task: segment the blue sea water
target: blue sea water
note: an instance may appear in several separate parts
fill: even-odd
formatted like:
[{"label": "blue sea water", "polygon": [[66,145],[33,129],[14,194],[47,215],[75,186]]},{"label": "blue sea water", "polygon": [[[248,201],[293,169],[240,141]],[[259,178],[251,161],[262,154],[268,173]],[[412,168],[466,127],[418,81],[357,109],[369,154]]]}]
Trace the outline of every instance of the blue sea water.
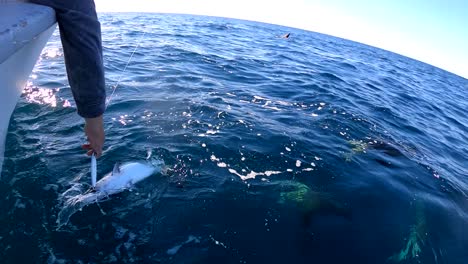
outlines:
[{"label": "blue sea water", "polygon": [[[142,14],[101,14],[108,96],[118,84],[105,116],[106,145],[103,157],[98,160],[98,176],[110,172],[115,162],[144,160],[149,150],[169,167],[166,173],[154,175],[130,190],[113,196],[107,201],[87,206],[64,222],[57,222],[61,195],[74,182],[90,182],[89,169],[90,161],[79,147],[85,142],[82,119],[77,116],[66,75],[58,32],[50,39],[37,64],[12,117],[7,138],[6,158],[0,183],[0,263],[362,263],[468,263],[468,80],[432,66],[376,48],[321,34],[279,26],[231,19],[182,15]],[[289,40],[280,37],[287,32],[291,33]]]}]

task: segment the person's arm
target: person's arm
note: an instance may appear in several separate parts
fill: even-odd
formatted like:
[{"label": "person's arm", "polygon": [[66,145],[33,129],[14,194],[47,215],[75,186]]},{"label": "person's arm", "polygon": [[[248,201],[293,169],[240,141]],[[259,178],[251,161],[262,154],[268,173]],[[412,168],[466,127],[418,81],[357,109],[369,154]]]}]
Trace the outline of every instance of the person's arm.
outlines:
[{"label": "person's arm", "polygon": [[65,61],[68,79],[77,108],[78,114],[85,119],[85,133],[88,139],[89,144],[82,145],[84,149],[88,150],[88,154],[96,153],[98,157],[102,154],[102,149],[104,142],[103,114],[106,108],[105,103],[106,96],[105,85],[101,33],[101,27],[96,13],[94,0],[31,0],[31,2],[52,7],[56,12],[56,16],[59,26]]},{"label": "person's arm", "polygon": [[103,123],[103,114],[105,110],[105,101],[106,97],[103,62],[100,24],[97,18],[93,0],[57,0],[64,2],[81,2],[70,7],[71,9],[59,14],[60,18],[60,32],[64,53],[67,70],[68,78],[77,107],[77,113],[85,119],[85,132],[89,144],[82,145],[87,151],[88,156],[95,152],[97,158],[101,156],[105,138]]}]

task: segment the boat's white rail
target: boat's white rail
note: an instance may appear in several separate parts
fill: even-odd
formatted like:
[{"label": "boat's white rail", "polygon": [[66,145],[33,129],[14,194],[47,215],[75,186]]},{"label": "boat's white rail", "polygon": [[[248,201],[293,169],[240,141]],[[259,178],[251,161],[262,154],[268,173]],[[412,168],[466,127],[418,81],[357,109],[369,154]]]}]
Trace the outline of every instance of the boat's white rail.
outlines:
[{"label": "boat's white rail", "polygon": [[4,155],[5,140],[11,115],[16,105],[18,99],[35,64],[42,50],[56,26],[54,11],[50,8],[32,4],[9,0],[0,0],[0,173],[2,167]]}]

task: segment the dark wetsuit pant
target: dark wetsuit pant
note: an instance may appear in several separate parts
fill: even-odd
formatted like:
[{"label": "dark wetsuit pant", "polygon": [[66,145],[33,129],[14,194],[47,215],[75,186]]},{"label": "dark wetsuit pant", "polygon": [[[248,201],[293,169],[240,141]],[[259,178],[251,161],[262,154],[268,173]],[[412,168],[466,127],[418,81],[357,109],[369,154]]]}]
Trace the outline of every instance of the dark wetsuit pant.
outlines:
[{"label": "dark wetsuit pant", "polygon": [[78,114],[85,118],[91,118],[99,116],[103,114],[105,110],[105,101],[106,97],[104,73],[102,49],[101,30],[100,23],[97,17],[94,0],[30,0],[30,2],[51,7],[55,10],[60,32],[68,78],[77,107]]}]

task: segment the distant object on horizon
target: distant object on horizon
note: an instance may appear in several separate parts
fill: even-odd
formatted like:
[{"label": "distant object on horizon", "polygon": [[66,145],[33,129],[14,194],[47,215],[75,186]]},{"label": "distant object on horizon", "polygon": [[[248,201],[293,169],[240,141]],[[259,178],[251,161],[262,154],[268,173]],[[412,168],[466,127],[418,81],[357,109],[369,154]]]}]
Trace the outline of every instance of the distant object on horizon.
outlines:
[{"label": "distant object on horizon", "polygon": [[288,39],[290,35],[290,33],[288,33],[284,35],[283,34],[282,38]]}]

